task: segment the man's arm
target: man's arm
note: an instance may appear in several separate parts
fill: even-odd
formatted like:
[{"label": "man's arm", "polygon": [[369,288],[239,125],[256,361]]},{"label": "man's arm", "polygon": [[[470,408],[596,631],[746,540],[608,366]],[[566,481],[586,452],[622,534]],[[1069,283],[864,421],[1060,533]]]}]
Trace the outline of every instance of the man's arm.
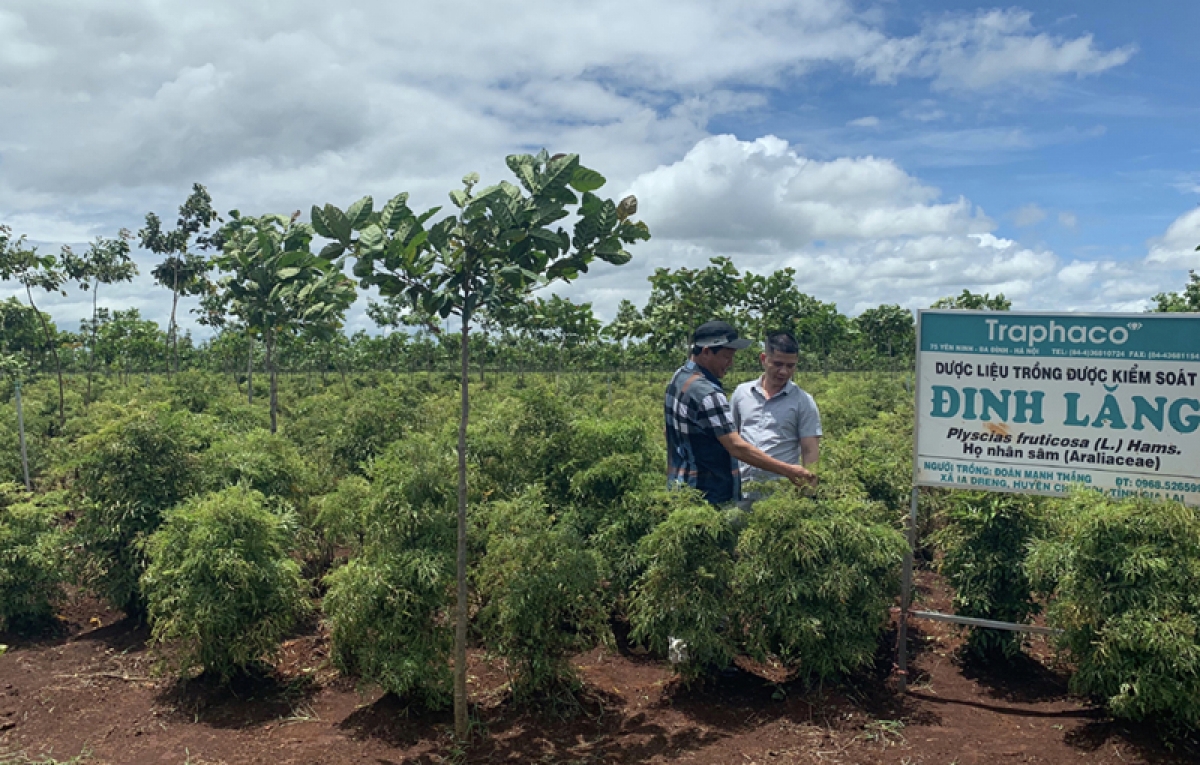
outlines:
[{"label": "man's arm", "polygon": [[800,438],[801,463],[806,466],[812,465],[818,462],[820,457],[820,436],[809,436]]},{"label": "man's arm", "polygon": [[720,442],[734,458],[758,468],[783,476],[797,486],[801,487],[815,485],[817,480],[816,475],[799,465],[789,464],[773,458],[749,443],[738,432],[731,432],[718,437]]}]

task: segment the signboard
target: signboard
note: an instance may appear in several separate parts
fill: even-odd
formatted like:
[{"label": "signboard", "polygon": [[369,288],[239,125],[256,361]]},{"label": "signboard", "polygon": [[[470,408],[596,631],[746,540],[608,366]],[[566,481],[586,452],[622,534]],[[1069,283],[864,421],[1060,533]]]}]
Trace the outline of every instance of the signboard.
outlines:
[{"label": "signboard", "polygon": [[1200,314],[1093,314],[926,310],[918,312],[917,397],[915,481],[918,485],[1060,495],[1079,485],[1117,497],[1145,494],[1200,505]]}]

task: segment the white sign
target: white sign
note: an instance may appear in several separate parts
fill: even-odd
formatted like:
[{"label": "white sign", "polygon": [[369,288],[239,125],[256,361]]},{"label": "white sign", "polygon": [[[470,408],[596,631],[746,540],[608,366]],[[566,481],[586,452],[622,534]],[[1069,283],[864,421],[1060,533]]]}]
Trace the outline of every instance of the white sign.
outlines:
[{"label": "white sign", "polygon": [[915,481],[918,485],[1060,495],[1079,485],[1117,497],[1145,494],[1200,505],[1200,314],[1086,314],[931,310],[918,312],[917,396]]}]

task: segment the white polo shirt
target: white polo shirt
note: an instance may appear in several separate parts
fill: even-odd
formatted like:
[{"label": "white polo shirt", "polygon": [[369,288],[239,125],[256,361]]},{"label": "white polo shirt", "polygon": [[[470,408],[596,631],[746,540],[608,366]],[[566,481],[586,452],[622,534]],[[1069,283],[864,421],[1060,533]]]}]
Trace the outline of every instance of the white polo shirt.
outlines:
[{"label": "white polo shirt", "polygon": [[[800,464],[800,438],[822,435],[819,411],[813,398],[790,380],[774,397],[768,398],[760,379],[740,384],[729,399],[735,426],[745,440],[774,458],[790,464]],[[742,483],[754,480],[773,480],[780,476],[740,462],[740,471]]]}]

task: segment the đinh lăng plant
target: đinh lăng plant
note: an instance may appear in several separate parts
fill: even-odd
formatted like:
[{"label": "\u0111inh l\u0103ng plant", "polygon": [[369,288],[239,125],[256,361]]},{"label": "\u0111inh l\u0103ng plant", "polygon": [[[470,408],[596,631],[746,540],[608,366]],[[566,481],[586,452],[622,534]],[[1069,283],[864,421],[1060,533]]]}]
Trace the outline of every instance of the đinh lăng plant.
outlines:
[{"label": "\u0111inh l\u0103ng plant", "polygon": [[240,485],[190,499],[168,513],[164,525],[149,538],[146,548],[150,563],[140,581],[147,600],[153,641],[160,646],[170,645],[169,662],[185,677],[195,665],[225,681],[275,652],[286,634],[311,607],[306,595],[307,586],[289,552],[296,525],[292,512],[274,512],[261,493]]}]

